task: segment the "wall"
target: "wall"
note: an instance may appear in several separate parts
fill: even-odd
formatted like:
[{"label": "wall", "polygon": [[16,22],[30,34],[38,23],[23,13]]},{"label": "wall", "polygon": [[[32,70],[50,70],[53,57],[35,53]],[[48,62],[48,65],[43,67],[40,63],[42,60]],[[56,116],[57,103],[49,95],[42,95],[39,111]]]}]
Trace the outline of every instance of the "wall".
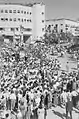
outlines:
[{"label": "wall", "polygon": [[[34,39],[38,39],[44,35],[45,31],[45,5],[43,4],[36,4],[34,5],[33,6],[33,35]],[[43,30],[44,28],[44,32]],[[42,15],[42,13],[43,13],[43,14]],[[43,22],[42,23],[42,21],[43,21]]]},{"label": "wall", "polygon": [[[2,31],[2,34],[9,35],[14,35],[14,32],[16,34],[20,34],[20,29],[21,27],[19,26],[25,27],[23,28],[27,29],[27,31],[24,31],[22,27],[23,33],[24,35],[28,35],[26,34],[31,35],[32,35],[32,31],[28,31],[28,29],[28,28],[32,30],[32,21],[33,23],[32,18],[32,8],[28,6],[18,5],[15,4],[15,5],[10,4],[12,5],[7,4],[9,5],[0,4],[0,23],[0,28],[4,28],[5,30]],[[5,11],[6,9],[8,13],[5,13]],[[3,13],[1,13],[1,10],[3,10]],[[18,13],[18,9],[20,12],[21,13]],[[12,13],[9,12],[12,10]],[[11,29],[15,29],[16,30],[11,30]],[[3,20],[1,20],[2,19],[3,17]],[[7,17],[7,21],[6,19]],[[0,31],[1,33],[1,29]]]},{"label": "wall", "polygon": [[[23,35],[28,35],[32,37],[30,38],[38,39],[44,35],[45,31],[45,5],[41,3],[35,3],[37,4],[33,4],[32,6],[27,6],[16,4],[0,4],[0,29],[0,34],[3,34],[13,36],[14,34],[18,34],[17,35],[21,34],[22,31],[23,33]],[[19,11],[21,13],[18,13],[18,9]],[[6,12],[5,14],[5,10],[7,10]],[[2,27],[3,29],[2,31],[1,29]],[[1,12],[2,11],[3,9],[3,12]],[[12,9],[12,14],[11,12]]]}]

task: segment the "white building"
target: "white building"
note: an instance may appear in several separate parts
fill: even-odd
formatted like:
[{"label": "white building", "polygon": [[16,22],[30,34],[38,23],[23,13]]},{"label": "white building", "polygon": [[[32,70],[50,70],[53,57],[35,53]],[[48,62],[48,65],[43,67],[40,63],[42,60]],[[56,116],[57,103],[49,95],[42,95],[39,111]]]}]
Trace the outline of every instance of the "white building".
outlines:
[{"label": "white building", "polygon": [[63,18],[61,19],[56,19],[46,20],[46,28],[50,27],[52,31],[53,30],[57,30],[58,33],[62,32],[66,33],[69,32],[73,34],[74,35],[78,35],[79,33],[79,31],[77,30],[79,27],[79,22],[77,21]]},{"label": "white building", "polygon": [[4,35],[6,38],[13,39],[13,37],[17,36],[15,37],[19,38],[20,36],[21,35],[22,35],[24,40],[26,40],[31,37],[33,39],[37,39],[38,37],[38,39],[44,35],[45,31],[45,5],[42,3],[26,4],[28,5],[18,4],[8,3],[6,4],[0,4],[0,35]]}]

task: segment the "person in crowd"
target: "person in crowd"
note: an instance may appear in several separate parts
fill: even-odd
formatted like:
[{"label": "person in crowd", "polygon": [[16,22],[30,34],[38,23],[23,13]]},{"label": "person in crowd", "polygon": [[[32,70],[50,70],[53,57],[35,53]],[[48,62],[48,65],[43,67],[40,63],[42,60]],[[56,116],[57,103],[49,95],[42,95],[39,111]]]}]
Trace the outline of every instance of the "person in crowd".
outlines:
[{"label": "person in crowd", "polygon": [[62,105],[66,105],[67,100],[67,96],[66,89],[63,89],[62,93],[61,94],[61,101]]},{"label": "person in crowd", "polygon": [[69,62],[67,62],[66,67],[66,71],[69,72]]},{"label": "person in crowd", "polygon": [[31,101],[30,98],[27,104],[27,110],[26,115],[26,119],[30,119],[31,117],[32,112],[31,107]]},{"label": "person in crowd", "polygon": [[33,101],[33,119],[38,119],[37,109],[38,111],[38,109],[35,99]]},{"label": "person in crowd", "polygon": [[49,93],[45,92],[44,104],[46,109],[48,109],[48,94]]},{"label": "person in crowd", "polygon": [[73,80],[73,90],[76,90],[77,86],[76,79],[75,77]]},{"label": "person in crowd", "polygon": [[17,119],[22,119],[22,114],[20,110],[18,110]]},{"label": "person in crowd", "polygon": [[[73,96],[71,96],[71,91],[76,91],[77,89],[75,83],[76,85],[76,80],[73,79],[73,77],[76,78],[76,75],[73,75],[73,72],[69,73],[69,63],[67,63],[66,72],[65,70],[62,74],[61,70],[59,75],[59,69],[61,69],[61,65],[57,58],[50,58],[51,47],[44,44],[39,43],[31,44],[27,46],[22,43],[23,44],[14,44],[11,46],[5,46],[7,47],[1,49],[1,62],[2,60],[1,66],[2,64],[0,72],[1,73],[0,77],[1,81],[0,90],[1,91],[0,96],[0,103],[5,102],[6,105],[5,106],[7,111],[9,110],[15,112],[18,118],[19,119],[42,119],[44,118],[45,119],[47,115],[47,109],[49,109],[50,105],[52,106],[52,104],[49,103],[53,102],[56,106],[58,105],[58,101],[59,95],[61,96],[63,105],[65,102],[66,110],[66,117],[68,117],[68,112],[70,113],[71,119],[72,117],[72,98],[68,98]],[[59,51],[63,51],[63,49],[62,47],[52,46],[52,50],[53,54],[55,49],[57,52]],[[20,51],[23,50],[24,50],[25,54],[26,55],[22,57]],[[58,90],[62,90],[65,86],[65,89],[62,93]],[[3,109],[1,105],[0,104],[0,108]],[[68,92],[66,94],[66,88]],[[3,100],[6,99],[6,101]],[[54,99],[53,97],[54,94]]]},{"label": "person in crowd", "polygon": [[69,79],[67,85],[67,90],[73,91],[72,90],[72,84],[69,78],[67,79]]},{"label": "person in crowd", "polygon": [[9,108],[9,100],[8,102],[9,95],[9,91],[7,90],[5,94],[6,102],[6,110],[10,109]]},{"label": "person in crowd", "polygon": [[15,94],[12,89],[11,91],[10,97],[11,101],[11,110],[14,110],[16,98],[16,96]]},{"label": "person in crowd", "polygon": [[8,101],[8,105],[10,111],[11,109],[11,101],[10,96],[9,94]]},{"label": "person in crowd", "polygon": [[37,113],[38,113],[38,119],[46,119],[44,117],[45,115],[44,104],[43,105],[40,101],[40,105],[39,105]]},{"label": "person in crowd", "polygon": [[72,95],[70,89],[69,91],[68,89],[67,94],[66,107],[66,119],[68,119],[68,113],[70,113],[70,118],[72,119],[72,111],[73,107],[72,102]]},{"label": "person in crowd", "polygon": [[54,106],[56,107],[58,103],[58,98],[57,91],[54,91]]},{"label": "person in crowd", "polygon": [[18,92],[16,92],[16,98],[14,110],[17,112],[18,108],[18,101],[19,103],[18,98]]},{"label": "person in crowd", "polygon": [[25,119],[26,118],[25,113],[25,108],[24,101],[21,100],[20,102],[19,109],[20,110],[22,115],[22,119]]}]

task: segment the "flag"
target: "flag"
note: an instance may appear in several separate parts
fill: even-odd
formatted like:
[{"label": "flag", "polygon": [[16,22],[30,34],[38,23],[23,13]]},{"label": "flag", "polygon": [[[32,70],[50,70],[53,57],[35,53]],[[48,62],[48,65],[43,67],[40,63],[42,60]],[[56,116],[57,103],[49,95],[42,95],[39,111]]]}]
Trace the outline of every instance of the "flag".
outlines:
[{"label": "flag", "polygon": [[21,32],[26,31],[28,30],[25,28],[21,25],[20,26],[20,30]]},{"label": "flag", "polygon": [[24,30],[24,28],[21,24],[20,26],[20,31],[23,32]]}]

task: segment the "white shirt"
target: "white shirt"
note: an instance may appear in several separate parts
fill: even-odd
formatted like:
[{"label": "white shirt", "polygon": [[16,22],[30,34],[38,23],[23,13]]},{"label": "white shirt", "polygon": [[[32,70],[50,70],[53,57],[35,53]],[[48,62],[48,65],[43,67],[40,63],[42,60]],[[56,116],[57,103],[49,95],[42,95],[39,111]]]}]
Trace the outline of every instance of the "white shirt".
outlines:
[{"label": "white shirt", "polygon": [[22,94],[18,94],[19,101],[20,100],[22,99]]},{"label": "white shirt", "polygon": [[30,96],[33,101],[34,96],[33,92],[32,94],[31,92]]},{"label": "white shirt", "polygon": [[66,103],[67,101],[67,93],[65,92],[64,91],[61,95],[61,96]]},{"label": "white shirt", "polygon": [[71,102],[72,100],[72,95],[69,91],[67,94],[67,100],[68,98]]},{"label": "white shirt", "polygon": [[10,99],[16,100],[16,96],[13,92],[11,95],[10,93]]},{"label": "white shirt", "polygon": [[7,93],[4,93],[5,98],[8,98],[10,96],[10,92],[5,92]]},{"label": "white shirt", "polygon": [[35,99],[37,106],[39,106],[40,101],[40,97],[38,97]]},{"label": "white shirt", "polygon": [[0,100],[2,97],[3,93],[1,91],[0,94]]}]

